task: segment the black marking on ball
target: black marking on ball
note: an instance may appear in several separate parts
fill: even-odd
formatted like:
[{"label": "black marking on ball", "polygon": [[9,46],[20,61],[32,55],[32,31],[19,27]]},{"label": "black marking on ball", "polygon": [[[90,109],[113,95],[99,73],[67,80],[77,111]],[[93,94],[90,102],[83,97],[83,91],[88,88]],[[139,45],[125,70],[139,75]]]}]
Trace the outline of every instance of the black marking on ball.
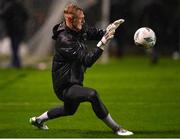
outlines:
[{"label": "black marking on ball", "polygon": [[146,28],[150,33],[151,29],[146,27]]},{"label": "black marking on ball", "polygon": [[152,42],[154,40],[150,37],[145,38],[143,39],[148,42]]},{"label": "black marking on ball", "polygon": [[136,41],[139,35],[139,32],[138,31],[135,37],[135,39]]}]

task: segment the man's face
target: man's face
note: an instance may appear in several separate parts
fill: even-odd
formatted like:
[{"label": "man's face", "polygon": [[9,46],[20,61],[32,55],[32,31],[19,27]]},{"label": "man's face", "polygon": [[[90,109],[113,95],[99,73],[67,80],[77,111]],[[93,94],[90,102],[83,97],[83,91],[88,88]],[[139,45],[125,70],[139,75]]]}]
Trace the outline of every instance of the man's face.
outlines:
[{"label": "man's face", "polygon": [[83,11],[79,10],[78,9],[76,16],[76,17],[77,18],[73,19],[73,23],[72,23],[75,30],[80,31],[81,30],[83,25],[85,22],[84,16],[85,18]]}]

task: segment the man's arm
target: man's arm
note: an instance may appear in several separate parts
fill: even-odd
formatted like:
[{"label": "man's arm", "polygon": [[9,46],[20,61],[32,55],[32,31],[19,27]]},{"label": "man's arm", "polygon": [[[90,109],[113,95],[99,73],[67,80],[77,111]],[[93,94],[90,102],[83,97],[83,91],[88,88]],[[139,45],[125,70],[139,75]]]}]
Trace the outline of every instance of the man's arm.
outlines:
[{"label": "man's arm", "polygon": [[82,64],[88,67],[91,67],[97,60],[101,55],[103,51],[103,50],[97,47],[95,47],[95,48],[91,50],[87,50],[79,46],[78,43],[75,42],[70,39],[66,38],[63,38],[63,40],[58,40],[58,51],[61,55],[67,59],[67,60],[72,61],[76,60],[82,63],[84,63]]},{"label": "man's arm", "polygon": [[90,27],[86,26],[87,38],[89,40],[94,40],[98,41],[99,40],[103,37],[106,32],[105,30],[96,28],[94,27]]},{"label": "man's arm", "polygon": [[112,32],[113,29],[115,31],[119,26],[121,24],[124,22],[124,19],[120,19],[118,20],[117,20],[108,26],[105,30],[96,28],[94,27],[90,27],[87,25],[86,24],[85,28],[87,35],[88,40],[97,40],[97,41],[99,40],[109,32]]}]

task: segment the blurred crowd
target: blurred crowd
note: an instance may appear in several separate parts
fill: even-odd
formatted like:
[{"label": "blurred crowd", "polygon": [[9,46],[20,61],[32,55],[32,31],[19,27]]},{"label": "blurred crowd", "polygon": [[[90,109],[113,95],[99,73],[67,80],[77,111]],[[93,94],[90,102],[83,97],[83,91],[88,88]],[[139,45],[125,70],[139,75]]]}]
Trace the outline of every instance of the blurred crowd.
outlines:
[{"label": "blurred crowd", "polygon": [[[118,30],[109,50],[110,54],[117,57],[120,57],[127,53],[131,53],[135,54],[144,53],[144,50],[138,49],[134,47],[133,37],[134,33],[138,28],[146,26],[151,28],[155,31],[157,38],[157,42],[156,46],[151,51],[152,60],[156,61],[160,54],[173,55],[175,59],[179,59],[179,48],[180,50],[179,41],[180,37],[179,33],[180,29],[180,4],[179,0],[128,0],[110,0],[110,22],[120,18],[124,18],[126,20],[125,24],[121,26]],[[44,15],[47,15],[47,8],[54,0],[33,0],[29,1],[17,0],[0,0],[0,39],[7,35],[11,40],[11,45],[12,55],[11,66],[17,67],[21,67],[21,62],[18,56],[18,50],[20,42],[22,42],[27,31],[26,39],[28,40],[30,36],[34,33],[32,30],[38,29],[43,23],[47,17]],[[94,6],[93,3],[90,7],[85,10],[87,22],[91,25],[99,25],[102,19],[101,17],[102,5],[103,0],[98,0]],[[27,20],[29,23],[26,31]],[[90,2],[95,0],[87,0]],[[37,18],[34,18],[33,15],[34,14]],[[34,22],[36,25],[32,26]]]}]

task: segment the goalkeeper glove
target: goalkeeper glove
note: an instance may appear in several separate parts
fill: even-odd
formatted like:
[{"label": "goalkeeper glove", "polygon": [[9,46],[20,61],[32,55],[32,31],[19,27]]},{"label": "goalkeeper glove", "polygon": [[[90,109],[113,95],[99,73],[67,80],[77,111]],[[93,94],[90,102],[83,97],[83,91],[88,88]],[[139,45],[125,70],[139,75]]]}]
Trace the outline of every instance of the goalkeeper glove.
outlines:
[{"label": "goalkeeper glove", "polygon": [[114,36],[116,30],[120,25],[121,24],[124,22],[124,19],[120,19],[115,21],[106,28],[106,33],[105,34],[99,42],[98,41],[97,47],[101,48],[103,51],[104,49],[110,41]]}]

